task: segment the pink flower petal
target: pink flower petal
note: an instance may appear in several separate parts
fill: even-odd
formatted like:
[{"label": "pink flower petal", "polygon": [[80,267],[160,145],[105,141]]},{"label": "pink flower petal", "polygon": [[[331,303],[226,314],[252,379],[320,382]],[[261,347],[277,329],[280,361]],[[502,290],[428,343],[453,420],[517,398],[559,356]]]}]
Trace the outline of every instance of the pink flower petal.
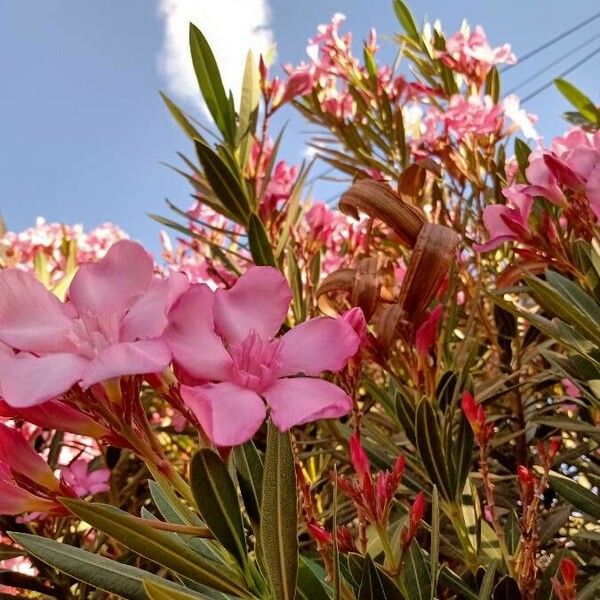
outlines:
[{"label": "pink flower petal", "polygon": [[94,384],[119,376],[162,372],[169,365],[171,358],[171,353],[166,343],[160,340],[146,340],[142,341],[119,343],[107,347],[89,362],[82,378],[81,385],[84,389]]},{"label": "pink flower petal", "polygon": [[121,324],[120,337],[121,341],[133,341],[137,339],[147,339],[160,336],[168,324],[167,316],[170,309],[189,286],[189,279],[182,273],[172,272],[169,277],[153,281],[148,291],[139,298],[125,316]]},{"label": "pink flower petal", "polygon": [[39,282],[32,274],[13,269],[0,271],[0,340],[16,349],[35,352],[46,352],[67,351],[73,348],[69,340],[73,325],[60,301]]},{"label": "pink flower petal", "polygon": [[285,431],[294,426],[321,419],[341,417],[349,412],[352,407],[352,402],[350,398],[343,390],[331,383],[320,379],[299,377],[279,379],[262,393],[271,410],[271,417],[274,423],[280,430]]},{"label": "pink flower petal", "polygon": [[242,342],[252,329],[264,338],[273,337],[278,331],[286,316],[292,296],[291,290],[283,274],[275,268],[269,267],[252,267],[241,277],[230,290],[217,290],[214,311],[214,315],[216,330],[230,343]]},{"label": "pink flower petal", "polygon": [[122,316],[151,284],[153,275],[153,259],[140,244],[126,240],[122,240],[113,245],[103,259],[96,263],[88,263],[81,266],[69,288],[69,297],[79,314],[83,316],[87,313],[95,315],[99,314],[112,313]]},{"label": "pink flower petal", "polygon": [[8,418],[18,418],[46,429],[57,429],[68,432],[97,439],[103,438],[109,434],[109,430],[89,416],[56,400],[51,400],[29,408],[14,408],[0,399],[0,416]]},{"label": "pink flower petal", "polygon": [[21,432],[0,423],[0,454],[2,460],[6,462],[12,471],[23,475],[35,483],[52,491],[60,491],[59,483],[46,462],[33,448],[23,436]]},{"label": "pink flower petal", "polygon": [[600,221],[600,162],[594,168],[589,175],[586,186],[586,192],[591,210],[598,220]]},{"label": "pink flower petal", "polygon": [[7,515],[17,515],[28,512],[47,512],[55,508],[56,504],[54,501],[40,498],[25,490],[7,482],[0,482],[0,514]]},{"label": "pink flower petal", "polygon": [[5,401],[13,407],[30,407],[53,399],[65,392],[81,378],[88,363],[86,359],[74,354],[60,353],[51,354],[41,357],[22,352],[17,355],[11,355],[0,353],[0,391]]},{"label": "pink flower petal", "polygon": [[203,380],[221,381],[228,378],[232,363],[230,355],[224,347],[221,338],[215,333],[213,318],[214,293],[205,285],[192,285],[181,297],[169,315],[169,324],[162,337],[168,344],[178,365],[189,374]]},{"label": "pink flower petal", "polygon": [[282,365],[278,371],[278,377],[302,373],[308,375],[316,376],[325,371],[337,372],[345,366],[349,358],[355,354],[359,347],[360,340],[350,325],[341,318],[337,319],[326,317],[320,317],[304,322],[288,331],[281,339],[281,352],[279,356]]},{"label": "pink flower petal", "polygon": [[228,382],[195,387],[181,386],[181,395],[183,399],[198,419],[207,436],[218,446],[234,446],[245,442],[252,438],[266,417],[266,411],[263,401],[256,393]]}]

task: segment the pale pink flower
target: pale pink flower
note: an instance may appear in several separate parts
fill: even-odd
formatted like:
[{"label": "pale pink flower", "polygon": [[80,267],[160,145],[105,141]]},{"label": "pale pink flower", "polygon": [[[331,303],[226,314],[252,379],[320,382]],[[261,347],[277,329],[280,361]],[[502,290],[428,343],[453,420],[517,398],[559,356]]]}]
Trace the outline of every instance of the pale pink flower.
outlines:
[{"label": "pale pink flower", "polygon": [[516,64],[516,58],[508,44],[493,49],[489,44],[485,33],[481,26],[476,26],[474,31],[470,31],[467,25],[462,30],[456,33],[446,40],[446,51],[439,54],[440,59],[453,70],[463,74],[475,82],[481,84],[493,66],[503,64]]},{"label": "pale pink flower", "polygon": [[77,496],[82,497],[92,494],[107,492],[110,488],[109,482],[110,476],[110,470],[105,468],[90,470],[90,463],[83,459],[73,461],[69,466],[61,468],[61,479],[75,492]]},{"label": "pale pink flower", "polygon": [[5,401],[12,406],[23,407],[36,405],[55,398],[79,382],[83,388],[118,376],[159,372],[169,364],[171,356],[168,346],[159,338],[167,324],[166,314],[179,295],[188,287],[187,277],[173,272],[169,278],[155,279],[153,275],[154,265],[151,257],[138,243],[121,241],[114,245],[100,262],[84,264],[78,271],[69,288],[68,302],[62,303],[30,274],[12,268],[0,272],[0,341],[17,350],[18,354],[0,348],[0,391]]},{"label": "pale pink flower", "polygon": [[336,221],[337,221],[335,213],[325,203],[317,202],[308,210],[305,217],[310,231],[309,235],[316,241],[323,244],[326,244],[335,230]]},{"label": "pale pink flower", "polygon": [[292,295],[288,283],[279,271],[270,267],[253,267],[244,274],[231,289],[213,292],[204,285],[193,285],[180,299],[169,315],[170,324],[163,335],[172,351],[177,366],[200,383],[195,386],[181,385],[182,398],[194,413],[210,439],[219,446],[231,446],[245,442],[252,437],[266,417],[265,401],[269,408],[272,421],[281,430],[317,419],[338,417],[348,412],[352,401],[340,388],[317,377],[322,371],[340,371],[358,349],[359,339],[350,326],[343,319],[317,318],[298,325],[280,337],[275,337],[286,317]]}]

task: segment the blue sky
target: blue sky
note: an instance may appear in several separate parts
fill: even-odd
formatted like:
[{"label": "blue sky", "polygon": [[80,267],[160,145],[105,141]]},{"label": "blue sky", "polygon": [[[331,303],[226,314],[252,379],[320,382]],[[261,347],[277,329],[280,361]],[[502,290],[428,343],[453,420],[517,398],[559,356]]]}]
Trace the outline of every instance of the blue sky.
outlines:
[{"label": "blue sky", "polygon": [[[156,251],[159,226],[145,216],[147,212],[165,213],[164,197],[186,207],[189,203],[187,184],[160,162],[176,162],[176,150],[189,151],[187,142],[168,116],[156,91],[173,88],[177,99],[177,84],[158,67],[165,36],[165,16],[158,11],[158,2],[147,0],[0,0],[0,74],[0,113],[3,127],[0,139],[0,209],[10,229],[19,230],[31,225],[37,216],[91,227],[103,221],[113,221]],[[557,0],[509,0],[502,3],[472,0],[415,0],[410,5],[418,20],[440,18],[446,33],[455,31],[464,17],[472,24],[482,24],[495,45],[508,41],[519,56],[599,10],[597,0],[580,0],[568,3]],[[271,0],[266,8],[263,0],[241,0],[245,6],[270,10],[269,29],[260,33],[277,41],[278,61],[296,63],[305,56],[306,39],[336,11],[347,14],[347,28],[354,32],[356,49],[372,25],[376,27],[382,41],[398,29],[389,0]],[[519,91],[522,95],[533,90],[600,44],[600,19],[579,32],[506,74],[505,89],[523,81],[553,60],[590,37],[597,36],[589,45]],[[230,62],[245,54],[244,37],[232,31],[232,18],[244,23],[248,16],[231,6],[240,0],[196,0],[196,13],[209,16],[207,26]],[[554,90],[548,90],[531,101],[526,107],[540,116],[539,130],[547,139],[564,129],[560,116],[568,105]],[[597,103],[600,99],[600,54],[568,78],[584,89]],[[302,158],[305,125],[298,117],[292,118],[283,153],[288,160],[297,162]],[[181,101],[202,116],[201,108],[182,91]],[[179,0],[161,0],[175,8]],[[196,23],[203,29],[202,17]],[[195,0],[180,0],[187,5]]]}]

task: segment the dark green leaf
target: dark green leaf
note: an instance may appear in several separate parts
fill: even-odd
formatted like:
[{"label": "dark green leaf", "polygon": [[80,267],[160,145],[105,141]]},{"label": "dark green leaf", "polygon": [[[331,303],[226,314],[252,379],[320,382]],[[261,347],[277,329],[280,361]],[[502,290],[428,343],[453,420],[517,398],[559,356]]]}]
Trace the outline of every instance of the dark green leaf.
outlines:
[{"label": "dark green leaf", "polygon": [[519,520],[515,511],[512,509],[507,518],[504,527],[504,533],[506,546],[510,556],[515,554],[520,537]]},{"label": "dark green leaf", "polygon": [[199,29],[194,25],[190,23],[189,35],[190,51],[196,77],[206,105],[218,128],[229,143],[234,142],[235,130],[234,114],[230,111],[230,104],[224,88],[218,66],[209,44]]},{"label": "dark green leaf", "polygon": [[498,71],[495,65],[489,72],[486,78],[485,85],[485,93],[490,96],[495,104],[497,104],[499,100],[500,96],[500,80]]},{"label": "dark green leaf", "polygon": [[241,566],[245,567],[247,563],[247,550],[245,542],[245,536],[236,488],[226,467],[218,454],[207,448],[202,448],[195,453],[190,464],[190,486],[198,509],[204,521],[215,537],[236,559]]},{"label": "dark green leaf", "polygon": [[404,559],[403,571],[404,587],[411,592],[410,600],[429,600],[431,595],[431,589],[430,570],[423,552],[415,540],[413,541]]},{"label": "dark green leaf", "polygon": [[273,424],[269,422],[261,507],[261,544],[269,581],[275,597],[280,600],[294,600],[296,593],[299,548],[297,536],[297,501],[295,467],[290,434],[279,432]]},{"label": "dark green leaf", "polygon": [[260,522],[260,505],[262,494],[262,485],[264,468],[261,456],[252,441],[235,447],[233,452],[234,462],[238,475],[238,480],[241,493],[248,516],[255,526]]},{"label": "dark green leaf", "polygon": [[225,565],[208,559],[193,551],[190,547],[169,534],[152,528],[134,519],[130,515],[111,506],[99,503],[93,503],[63,498],[64,505],[74,514],[94,527],[108,534],[120,543],[137,553],[191,580],[224,592],[239,596],[247,593],[245,588],[237,579],[235,573]]},{"label": "dark green leaf", "polygon": [[600,519],[600,498],[590,490],[586,488],[574,481],[556,472],[551,471],[549,475],[550,486],[563,498],[573,505],[577,509],[597,519]]},{"label": "dark green leaf", "polygon": [[369,554],[364,557],[360,587],[357,596],[357,600],[387,600],[387,598],[377,570]]},{"label": "dark green leaf", "polygon": [[248,238],[249,246],[255,265],[276,267],[274,253],[265,228],[260,218],[256,214],[251,214],[249,219],[248,230]]},{"label": "dark green leaf", "polygon": [[312,560],[304,556],[300,556],[297,587],[297,596],[298,600],[330,600],[331,596],[331,590],[326,581],[326,575],[322,567]]},{"label": "dark green leaf", "polygon": [[163,583],[159,583],[153,580],[145,579],[143,583],[145,591],[149,600],[207,600],[207,597],[185,589],[175,590],[165,582]]},{"label": "dark green leaf", "polygon": [[493,560],[488,566],[485,572],[479,591],[478,600],[490,600],[491,598],[494,587],[494,579],[498,564],[497,560]]},{"label": "dark green leaf", "polygon": [[529,162],[529,157],[531,150],[527,144],[522,140],[518,138],[515,138],[515,154],[521,177],[525,182],[525,171],[528,166]]},{"label": "dark green leaf", "polygon": [[203,168],[205,176],[213,191],[219,200],[240,224],[246,224],[249,214],[249,204],[245,193],[239,180],[222,158],[207,145],[196,140],[196,149],[199,160]]},{"label": "dark green leaf", "polygon": [[438,421],[435,409],[429,399],[425,398],[418,403],[415,418],[415,430],[416,444],[424,466],[432,481],[438,487],[443,498],[450,501],[454,500],[454,495],[447,467],[447,461],[443,453]]},{"label": "dark green leaf", "polygon": [[143,585],[143,581],[152,581],[168,587],[172,590],[186,591],[182,587],[142,570],[98,555],[54,540],[24,533],[10,533],[11,537],[33,556],[45,563],[72,577],[104,591],[118,595],[129,600],[148,600]]}]

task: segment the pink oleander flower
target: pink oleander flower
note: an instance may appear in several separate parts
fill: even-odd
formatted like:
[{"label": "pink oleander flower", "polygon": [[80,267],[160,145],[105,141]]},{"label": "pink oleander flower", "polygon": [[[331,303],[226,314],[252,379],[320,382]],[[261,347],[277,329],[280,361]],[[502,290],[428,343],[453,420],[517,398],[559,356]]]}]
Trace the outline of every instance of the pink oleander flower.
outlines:
[{"label": "pink oleander flower", "polygon": [[163,336],[171,348],[176,366],[198,381],[198,386],[181,385],[182,398],[197,417],[207,436],[218,446],[233,446],[249,440],[264,421],[267,413],[265,403],[269,408],[271,420],[281,430],[318,419],[342,416],[350,410],[352,403],[346,393],[332,383],[316,378],[324,371],[338,372],[357,351],[359,340],[351,327],[342,319],[316,318],[296,326],[280,337],[275,337],[287,315],[292,295],[288,283],[279,271],[270,267],[252,267],[244,274],[231,289],[212,292],[207,286],[194,285],[182,296],[169,314],[170,323]]},{"label": "pink oleander flower", "polygon": [[[338,551],[343,553],[356,552],[358,551],[351,533],[347,526],[341,525],[336,528],[336,539]],[[311,520],[307,525],[308,532],[315,541],[321,546],[330,547],[333,543],[333,533],[328,531],[314,520]]]},{"label": "pink oleander flower", "polygon": [[456,136],[459,141],[464,139],[469,135],[484,135],[498,132],[502,126],[502,116],[503,110],[502,106],[494,104],[490,96],[486,96],[482,99],[479,95],[472,95],[467,98],[459,94],[455,94],[450,99],[449,106],[439,117],[445,129],[451,134]]},{"label": "pink oleander flower", "polygon": [[541,196],[564,208],[568,208],[571,201],[568,196],[584,198],[595,217],[600,220],[600,131],[593,135],[575,127],[564,136],[553,140],[551,151],[543,150],[532,152],[529,158],[529,164],[526,170],[526,175],[529,185],[523,190],[532,196]]},{"label": "pink oleander flower", "polygon": [[287,68],[288,74],[288,78],[281,92],[279,92],[279,96],[273,103],[273,107],[277,107],[288,102],[297,97],[306,95],[312,91],[314,84],[314,68],[310,66],[302,65],[294,69],[290,67]]},{"label": "pink oleander flower", "polygon": [[372,474],[369,459],[362,445],[358,434],[353,434],[350,439],[349,447],[350,457],[356,476],[351,479],[341,475],[335,479],[339,490],[351,499],[359,515],[366,523],[379,527],[385,527],[388,519],[392,501],[395,495],[403,475],[405,466],[404,456],[399,455],[390,471],[379,471],[374,478]]},{"label": "pink oleander flower", "polygon": [[409,512],[407,524],[402,532],[401,539],[404,551],[408,550],[409,547],[416,534],[424,515],[426,504],[425,492],[421,491],[417,495],[409,510]]},{"label": "pink oleander flower", "polygon": [[120,240],[100,262],[82,265],[69,286],[67,302],[63,303],[30,274],[12,268],[0,272],[0,341],[12,349],[0,348],[0,393],[9,406],[28,407],[54,399],[77,383],[86,388],[96,383],[126,375],[160,372],[170,363],[171,355],[167,344],[159,338],[167,324],[167,311],[189,284],[184,274],[172,273],[169,278],[155,279],[153,275],[154,265],[151,257],[138,243]]},{"label": "pink oleander flower", "polygon": [[73,461],[69,466],[61,468],[61,479],[80,497],[109,491],[110,487],[109,483],[110,475],[110,470],[105,468],[90,470],[90,463],[83,459]]},{"label": "pink oleander flower", "polygon": [[481,26],[476,26],[472,32],[465,23],[462,29],[446,40],[446,51],[439,54],[439,59],[452,69],[463,74],[480,86],[493,66],[501,64],[516,64],[516,58],[508,44],[493,49],[489,44],[485,33]]},{"label": "pink oleander flower", "polygon": [[21,232],[15,232],[9,231],[0,237],[0,255],[9,267],[15,267],[25,271],[33,271],[36,256],[42,254],[45,258],[48,278],[51,283],[55,283],[64,276],[68,261],[65,245],[66,242],[75,242],[75,260],[76,264],[100,260],[112,245],[118,241],[129,236],[118,227],[110,223],[104,223],[95,229],[85,232],[80,224],[71,226],[58,223],[47,223],[43,218],[39,217],[34,226]]},{"label": "pink oleander flower", "polygon": [[307,212],[305,218],[308,225],[311,237],[316,241],[322,244],[326,244],[335,230],[337,218],[335,214],[325,203],[317,202]]},{"label": "pink oleander flower", "polygon": [[521,184],[514,184],[503,190],[503,194],[510,202],[506,205],[492,205],[485,208],[483,214],[483,222],[490,235],[489,241],[482,244],[474,244],[473,248],[479,252],[486,252],[496,248],[506,241],[523,241],[528,239],[532,233],[528,222],[533,204],[533,197],[527,193],[528,186]]}]

